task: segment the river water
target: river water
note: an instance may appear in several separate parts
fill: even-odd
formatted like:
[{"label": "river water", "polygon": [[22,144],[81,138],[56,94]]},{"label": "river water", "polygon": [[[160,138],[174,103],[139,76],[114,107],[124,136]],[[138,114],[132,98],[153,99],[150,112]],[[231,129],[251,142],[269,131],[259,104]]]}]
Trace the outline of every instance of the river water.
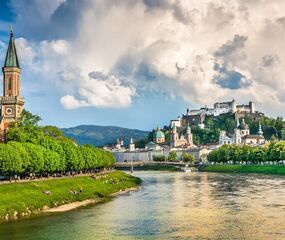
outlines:
[{"label": "river water", "polygon": [[11,222],[0,224],[0,240],[11,240],[61,240],[120,239],[124,240],[133,239],[237,239],[285,239],[285,177],[259,175],[202,173],[136,172],[135,175],[143,179],[142,189],[112,199],[101,204],[74,210],[64,213],[47,214]]}]

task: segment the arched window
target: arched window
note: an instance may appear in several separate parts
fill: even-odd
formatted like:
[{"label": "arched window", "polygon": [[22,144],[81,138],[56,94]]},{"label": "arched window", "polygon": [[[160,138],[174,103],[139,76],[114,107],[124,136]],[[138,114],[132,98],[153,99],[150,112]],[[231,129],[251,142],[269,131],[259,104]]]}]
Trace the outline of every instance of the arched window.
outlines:
[{"label": "arched window", "polygon": [[8,83],[8,90],[12,90],[12,80],[13,79],[9,78]]}]

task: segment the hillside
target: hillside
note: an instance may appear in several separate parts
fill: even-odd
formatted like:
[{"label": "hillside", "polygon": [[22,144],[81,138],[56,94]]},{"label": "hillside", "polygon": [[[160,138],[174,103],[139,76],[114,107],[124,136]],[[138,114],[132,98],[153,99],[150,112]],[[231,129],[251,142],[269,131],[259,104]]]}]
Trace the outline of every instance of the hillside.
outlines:
[{"label": "hillside", "polygon": [[107,144],[114,144],[117,138],[122,137],[125,144],[129,143],[130,138],[132,138],[136,141],[142,139],[144,139],[148,137],[149,132],[133,129],[124,128],[112,126],[107,126],[85,125],[81,125],[75,127],[69,128],[65,128],[61,129],[64,134],[68,137],[75,139],[79,144],[92,144],[95,146],[103,146]]}]

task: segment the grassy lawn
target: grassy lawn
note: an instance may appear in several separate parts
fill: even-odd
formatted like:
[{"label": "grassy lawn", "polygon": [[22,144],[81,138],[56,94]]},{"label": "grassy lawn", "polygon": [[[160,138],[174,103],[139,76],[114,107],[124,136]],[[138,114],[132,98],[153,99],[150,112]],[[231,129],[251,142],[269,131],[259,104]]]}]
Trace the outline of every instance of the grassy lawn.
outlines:
[{"label": "grassy lawn", "polygon": [[[115,171],[113,172],[97,175],[95,179],[89,176],[83,176],[68,178],[46,180],[21,183],[0,184],[0,217],[4,217],[8,213],[11,217],[15,212],[22,213],[26,213],[30,211],[33,213],[40,211],[45,206],[54,207],[60,205],[77,201],[82,201],[88,199],[97,199],[106,197],[113,193],[120,191],[120,190],[137,186],[141,182],[139,178],[134,177],[120,171]],[[43,191],[50,191],[50,195],[44,194]],[[70,191],[77,191],[76,195]]]},{"label": "grassy lawn", "polygon": [[285,175],[285,166],[271,166],[251,165],[217,165],[215,166],[203,166],[199,168],[199,171],[203,172],[212,172],[231,173],[253,173],[268,174]]}]

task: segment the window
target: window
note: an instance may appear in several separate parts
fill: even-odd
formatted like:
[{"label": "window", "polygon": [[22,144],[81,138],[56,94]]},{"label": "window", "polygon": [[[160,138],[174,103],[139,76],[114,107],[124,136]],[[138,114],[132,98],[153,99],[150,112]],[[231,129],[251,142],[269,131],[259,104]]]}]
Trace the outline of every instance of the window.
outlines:
[{"label": "window", "polygon": [[12,90],[12,80],[13,79],[9,78],[8,83],[8,90]]}]

